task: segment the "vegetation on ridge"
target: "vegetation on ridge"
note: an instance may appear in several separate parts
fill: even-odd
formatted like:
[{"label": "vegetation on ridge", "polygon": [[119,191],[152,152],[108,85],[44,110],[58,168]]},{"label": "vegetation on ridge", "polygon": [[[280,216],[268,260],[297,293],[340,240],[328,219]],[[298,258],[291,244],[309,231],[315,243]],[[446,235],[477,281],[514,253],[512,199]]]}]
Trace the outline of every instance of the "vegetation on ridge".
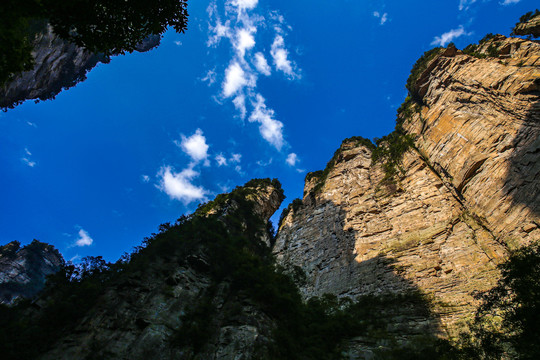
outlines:
[{"label": "vegetation on ridge", "polygon": [[519,26],[523,24],[525,24],[533,18],[540,15],[540,10],[536,9],[533,13],[533,11],[528,12],[520,17],[519,21],[517,22],[512,30],[511,35],[532,36],[537,37],[538,35],[535,36],[533,29],[529,29],[524,31],[520,31]]}]

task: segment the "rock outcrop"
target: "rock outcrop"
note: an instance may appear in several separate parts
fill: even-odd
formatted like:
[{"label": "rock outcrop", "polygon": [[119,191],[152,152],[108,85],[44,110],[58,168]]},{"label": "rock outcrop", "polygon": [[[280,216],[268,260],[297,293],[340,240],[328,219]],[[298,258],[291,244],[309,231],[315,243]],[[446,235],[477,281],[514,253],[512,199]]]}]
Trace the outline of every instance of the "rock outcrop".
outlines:
[{"label": "rock outcrop", "polygon": [[[51,26],[46,26],[34,36],[32,56],[34,56],[35,64],[33,70],[23,72],[3,87],[0,87],[0,109],[12,108],[27,100],[47,100],[52,99],[64,89],[67,89],[86,79],[86,73],[101,62],[107,63],[111,60],[102,54],[96,54],[61,39],[53,32]],[[151,35],[136,47],[136,51],[145,52],[159,45],[161,39],[159,35]]]},{"label": "rock outcrop", "polygon": [[[421,66],[414,83],[417,102],[409,101],[405,104],[399,120],[403,135],[415,136],[414,146],[404,154],[394,181],[389,181],[381,163],[372,164],[372,148],[355,139],[344,141],[326,172],[307,174],[303,200],[291,209],[282,221],[274,248],[279,263],[287,267],[300,266],[308,277],[301,290],[306,298],[328,292],[344,297],[358,298],[364,295],[396,294],[419,290],[430,298],[440,335],[453,337],[462,330],[461,325],[473,314],[476,304],[473,293],[491,288],[500,276],[496,265],[505,259],[508,249],[540,239],[540,140],[539,87],[540,43],[497,36],[477,47],[475,56],[465,54],[451,47],[439,51]],[[408,320],[411,329],[424,327],[434,320],[432,315]],[[497,58],[486,56],[496,51]]]},{"label": "rock outcrop", "polygon": [[520,35],[524,36],[531,35],[536,38],[540,36],[540,16],[537,9],[536,16],[531,17],[532,18],[525,22],[516,24],[515,28],[513,30],[514,35]]},{"label": "rock outcrop", "polygon": [[[267,357],[275,323],[248,294],[233,290],[234,282],[222,272],[218,273],[216,259],[226,257],[227,253],[216,253],[211,250],[213,245],[197,238],[198,234],[204,239],[203,232],[218,231],[207,227],[211,222],[201,221],[206,227],[193,229],[193,234],[183,236],[179,233],[189,231],[179,225],[162,225],[162,232],[147,243],[148,247],[132,257],[130,264],[115,280],[107,284],[105,291],[72,331],[57,342],[52,350],[43,355],[40,359],[74,359],[97,358],[132,359],[192,359],[196,354],[199,359],[254,359]],[[254,219],[264,225],[280,205],[283,198],[282,190],[269,182],[252,181],[243,187],[235,189],[231,194],[224,194],[202,207],[193,216],[178,220],[189,229],[190,223],[199,217],[208,218],[216,215],[230,232],[236,225],[248,233],[255,224],[247,217],[239,214],[245,211],[246,201],[250,204],[248,213],[256,215]],[[214,242],[225,241],[225,233],[208,233]]]},{"label": "rock outcrop", "polygon": [[64,263],[64,259],[60,254],[53,246],[34,240],[32,243],[21,248],[20,243],[15,241],[0,247],[0,303],[4,304],[11,305],[19,299],[25,298],[28,299],[34,297],[38,292],[42,290],[45,284],[46,277],[57,272]]}]

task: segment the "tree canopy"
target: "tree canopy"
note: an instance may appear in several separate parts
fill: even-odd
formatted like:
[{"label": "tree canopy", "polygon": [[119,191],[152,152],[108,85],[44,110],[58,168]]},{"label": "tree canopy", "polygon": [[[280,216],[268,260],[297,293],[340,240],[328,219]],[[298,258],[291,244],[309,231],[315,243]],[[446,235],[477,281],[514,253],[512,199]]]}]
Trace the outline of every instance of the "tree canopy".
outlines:
[{"label": "tree canopy", "polygon": [[0,70],[0,86],[19,72],[29,70],[33,68],[32,42],[36,34],[35,24],[50,23],[55,34],[65,40],[72,42],[93,52],[109,55],[122,54],[133,51],[139,43],[151,34],[162,35],[170,25],[178,32],[183,33],[187,28],[187,0],[69,0],[3,0],[2,9],[0,13]]}]

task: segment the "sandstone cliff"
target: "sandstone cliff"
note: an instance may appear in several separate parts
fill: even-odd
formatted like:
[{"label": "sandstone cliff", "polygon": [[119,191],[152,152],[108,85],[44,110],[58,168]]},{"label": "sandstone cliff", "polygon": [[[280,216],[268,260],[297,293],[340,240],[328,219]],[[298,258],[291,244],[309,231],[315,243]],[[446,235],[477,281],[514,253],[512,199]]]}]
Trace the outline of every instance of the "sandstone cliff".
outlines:
[{"label": "sandstone cliff", "polygon": [[21,248],[19,242],[12,242],[6,245],[0,247],[0,303],[10,305],[14,303],[17,299],[34,297],[37,293],[43,289],[46,277],[58,271],[64,262],[63,258],[57,250],[52,246],[34,240],[32,243]]},{"label": "sandstone cliff", "polygon": [[497,36],[474,47],[470,56],[452,47],[431,52],[415,67],[411,84],[415,101],[409,100],[403,105],[398,123],[403,135],[414,137],[414,146],[403,155],[393,180],[389,180],[382,163],[372,163],[373,146],[357,139],[345,140],[325,171],[307,174],[303,200],[291,208],[281,223],[274,250],[279,262],[287,267],[299,266],[307,273],[307,280],[301,289],[306,298],[327,292],[357,298],[367,294],[405,293],[418,290],[428,295],[435,315],[413,318],[395,317],[396,324],[408,323],[411,334],[436,326],[441,336],[456,336],[477,305],[471,293],[490,289],[499,277],[496,265],[505,259],[507,249],[540,239],[540,138],[539,87],[540,43]]},{"label": "sandstone cliff", "polygon": [[[0,109],[12,108],[27,100],[47,100],[52,99],[64,89],[67,89],[86,79],[86,73],[96,66],[100,62],[110,62],[109,58],[101,54],[95,54],[73,44],[65,41],[54,34],[50,26],[46,26],[34,36],[32,55],[35,60],[34,70],[23,72],[0,89]],[[161,37],[157,35],[151,35],[135,49],[141,52],[147,51],[159,45]]]}]

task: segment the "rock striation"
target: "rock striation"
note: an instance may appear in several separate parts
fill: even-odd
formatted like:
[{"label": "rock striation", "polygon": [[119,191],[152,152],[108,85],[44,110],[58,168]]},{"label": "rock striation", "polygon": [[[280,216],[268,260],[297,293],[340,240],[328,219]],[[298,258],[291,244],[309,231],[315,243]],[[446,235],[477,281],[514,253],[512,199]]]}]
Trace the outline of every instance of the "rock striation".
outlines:
[{"label": "rock striation", "polygon": [[60,254],[53,246],[35,240],[31,243],[21,248],[19,242],[14,241],[0,247],[0,303],[8,305],[12,305],[19,299],[28,299],[33,297],[44,288],[46,277],[57,272],[64,263],[64,259]]},{"label": "rock striation", "polygon": [[[13,108],[27,100],[33,100],[40,101],[52,99],[64,89],[67,89],[86,79],[86,73],[96,66],[100,62],[107,63],[111,60],[102,54],[96,54],[61,39],[54,33],[49,25],[45,25],[43,29],[37,32],[33,41],[33,55],[35,62],[34,69],[21,73],[3,87],[0,87],[0,109]],[[136,51],[145,52],[159,45],[161,39],[159,35],[151,35],[136,47]]]},{"label": "rock striation", "polygon": [[[500,276],[496,265],[504,260],[508,249],[540,239],[540,138],[539,87],[540,43],[497,36],[476,47],[474,55],[468,55],[452,47],[439,50],[422,65],[414,83],[416,103],[410,99],[404,104],[398,123],[403,135],[414,136],[414,146],[403,155],[397,174],[389,182],[382,164],[372,162],[373,148],[356,139],[345,140],[325,171],[307,175],[302,203],[297,203],[282,220],[273,250],[282,266],[300,266],[308,277],[301,289],[305,298],[329,292],[344,297],[360,298],[365,295],[395,294],[421,291],[431,300],[433,314],[406,320],[412,330],[435,326],[441,336],[452,337],[460,333],[464,322],[473,314],[476,304],[473,292],[490,289]],[[405,320],[396,316],[397,325]]]}]

